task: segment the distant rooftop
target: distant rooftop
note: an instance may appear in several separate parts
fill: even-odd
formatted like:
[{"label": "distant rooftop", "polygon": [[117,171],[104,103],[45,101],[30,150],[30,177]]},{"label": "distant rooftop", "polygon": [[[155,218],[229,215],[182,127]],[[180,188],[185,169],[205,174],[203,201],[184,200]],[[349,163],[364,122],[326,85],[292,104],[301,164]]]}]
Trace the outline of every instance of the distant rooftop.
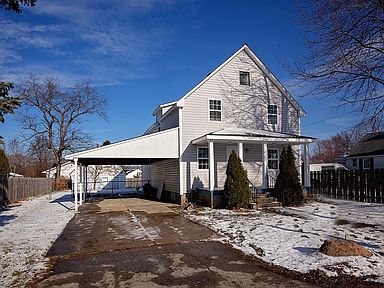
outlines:
[{"label": "distant rooftop", "polygon": [[384,131],[379,131],[381,132],[372,132],[365,135],[356,145],[352,147],[349,156],[352,157],[360,156],[379,155],[384,154]]}]

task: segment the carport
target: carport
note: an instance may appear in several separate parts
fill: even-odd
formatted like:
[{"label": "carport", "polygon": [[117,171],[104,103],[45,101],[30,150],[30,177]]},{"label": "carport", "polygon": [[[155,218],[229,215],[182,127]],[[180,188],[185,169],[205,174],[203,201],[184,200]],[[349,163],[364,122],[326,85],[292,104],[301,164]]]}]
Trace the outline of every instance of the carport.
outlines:
[{"label": "carport", "polygon": [[[179,128],[175,128],[163,131],[130,139],[118,142],[108,145],[68,155],[64,158],[75,163],[74,180],[75,211],[78,211],[78,206],[82,204],[84,199],[84,193],[86,190],[87,180],[87,165],[128,165],[132,164],[139,165],[148,165],[155,162],[168,159],[179,159]],[[79,189],[79,183],[83,189]]]}]

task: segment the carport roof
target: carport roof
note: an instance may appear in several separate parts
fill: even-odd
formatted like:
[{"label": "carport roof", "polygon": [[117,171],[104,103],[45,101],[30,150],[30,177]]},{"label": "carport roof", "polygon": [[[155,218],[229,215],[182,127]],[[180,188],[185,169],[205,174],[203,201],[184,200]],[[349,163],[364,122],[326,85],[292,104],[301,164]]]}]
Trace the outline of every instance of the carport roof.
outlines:
[{"label": "carport roof", "polygon": [[64,158],[73,161],[76,157],[79,163],[86,165],[107,164],[147,164],[166,159],[177,159],[179,156],[179,151],[178,128],[175,128],[167,130],[126,140],[108,145],[68,155]]}]

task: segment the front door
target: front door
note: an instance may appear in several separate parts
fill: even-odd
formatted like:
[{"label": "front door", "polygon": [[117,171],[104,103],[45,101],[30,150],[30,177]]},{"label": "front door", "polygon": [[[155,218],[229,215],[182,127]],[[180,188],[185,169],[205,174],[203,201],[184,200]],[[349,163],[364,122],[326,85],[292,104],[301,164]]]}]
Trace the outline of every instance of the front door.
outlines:
[{"label": "front door", "polygon": [[235,151],[238,156],[237,145],[229,144],[231,145],[227,145],[226,154],[226,161],[228,162],[230,156],[233,150],[234,151]]}]

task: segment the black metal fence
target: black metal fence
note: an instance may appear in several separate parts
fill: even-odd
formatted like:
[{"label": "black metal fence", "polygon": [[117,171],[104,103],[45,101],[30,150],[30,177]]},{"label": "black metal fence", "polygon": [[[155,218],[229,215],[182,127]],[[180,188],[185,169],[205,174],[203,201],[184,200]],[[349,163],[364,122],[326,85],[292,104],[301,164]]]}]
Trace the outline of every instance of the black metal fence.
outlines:
[{"label": "black metal fence", "polygon": [[357,171],[319,171],[311,172],[311,193],[325,196],[333,198],[376,203],[384,203],[384,169],[375,169],[377,170]]}]

